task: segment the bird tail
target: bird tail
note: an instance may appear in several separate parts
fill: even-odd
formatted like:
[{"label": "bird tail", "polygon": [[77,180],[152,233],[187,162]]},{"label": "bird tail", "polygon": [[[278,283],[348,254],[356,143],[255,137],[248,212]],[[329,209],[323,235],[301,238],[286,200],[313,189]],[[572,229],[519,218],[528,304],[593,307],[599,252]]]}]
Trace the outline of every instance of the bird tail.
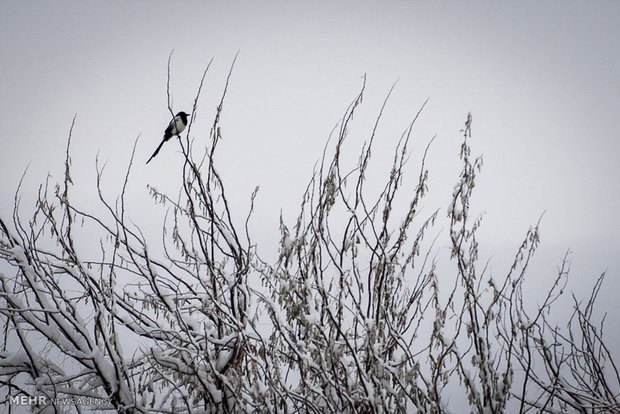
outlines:
[{"label": "bird tail", "polygon": [[163,145],[166,141],[166,139],[165,139],[163,140],[162,140],[158,147],[157,147],[155,151],[146,163],[147,164],[157,155]]}]

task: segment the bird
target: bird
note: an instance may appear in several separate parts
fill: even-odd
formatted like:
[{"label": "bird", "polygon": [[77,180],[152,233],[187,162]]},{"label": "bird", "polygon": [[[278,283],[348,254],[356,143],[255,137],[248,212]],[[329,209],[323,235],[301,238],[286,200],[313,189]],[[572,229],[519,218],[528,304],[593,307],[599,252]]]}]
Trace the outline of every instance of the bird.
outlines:
[{"label": "bird", "polygon": [[188,123],[188,116],[191,115],[182,111],[177,113],[175,117],[171,120],[164,133],[163,139],[152,155],[146,163],[147,164],[157,155],[164,143],[174,136],[179,136],[183,131],[186,127]]}]

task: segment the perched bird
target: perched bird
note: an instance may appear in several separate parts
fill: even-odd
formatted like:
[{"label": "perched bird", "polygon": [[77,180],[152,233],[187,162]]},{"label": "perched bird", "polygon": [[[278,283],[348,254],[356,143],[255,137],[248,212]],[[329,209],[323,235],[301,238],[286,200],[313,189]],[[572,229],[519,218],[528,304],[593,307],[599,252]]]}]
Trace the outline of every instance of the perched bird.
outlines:
[{"label": "perched bird", "polygon": [[181,111],[171,120],[169,124],[164,133],[163,139],[153,154],[147,162],[147,164],[157,155],[164,143],[174,136],[180,135],[186,127],[188,123],[188,116],[191,115]]}]

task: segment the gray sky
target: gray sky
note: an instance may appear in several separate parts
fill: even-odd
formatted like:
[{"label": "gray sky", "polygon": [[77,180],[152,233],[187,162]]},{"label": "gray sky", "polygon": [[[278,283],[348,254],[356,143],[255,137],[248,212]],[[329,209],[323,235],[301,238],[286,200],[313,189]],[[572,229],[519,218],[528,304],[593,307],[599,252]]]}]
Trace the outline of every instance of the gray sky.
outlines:
[{"label": "gray sky", "polygon": [[473,115],[473,152],[484,154],[484,166],[474,200],[474,212],[487,211],[481,235],[484,258],[494,255],[493,271],[503,272],[508,251],[515,251],[527,229],[546,210],[541,229],[543,243],[535,264],[535,272],[552,273],[566,249],[573,250],[574,288],[588,288],[601,271],[609,271],[604,300],[612,300],[620,288],[620,222],[618,218],[620,165],[619,115],[620,111],[620,2],[171,2],[115,2],[1,1],[0,26],[1,149],[0,154],[0,211],[3,217],[10,215],[14,190],[26,165],[31,164],[24,185],[24,207],[48,172],[60,179],[67,135],[74,113],[78,113],[72,150],[76,198],[86,206],[93,206],[94,158],[107,162],[106,187],[110,196],[117,194],[135,138],[140,134],[129,199],[137,224],[161,223],[162,210],[152,210],[145,184],[177,195],[180,157],[175,143],[168,143],[149,166],[143,164],[154,150],[169,119],[165,96],[166,60],[174,48],[172,82],[175,111],[190,110],[203,67],[214,58],[195,125],[196,139],[205,139],[231,60],[240,51],[225,109],[219,167],[240,213],[246,209],[251,191],[260,184],[255,225],[256,239],[277,239],[277,220],[280,208],[292,222],[301,194],[329,133],[359,90],[364,72],[369,76],[363,110],[356,118],[354,149],[364,140],[390,86],[398,79],[379,138],[377,157],[389,153],[401,132],[427,97],[430,101],[415,130],[412,163],[433,135],[438,135],[427,164],[431,170],[429,211],[446,205],[458,175],[459,132],[469,110]]}]

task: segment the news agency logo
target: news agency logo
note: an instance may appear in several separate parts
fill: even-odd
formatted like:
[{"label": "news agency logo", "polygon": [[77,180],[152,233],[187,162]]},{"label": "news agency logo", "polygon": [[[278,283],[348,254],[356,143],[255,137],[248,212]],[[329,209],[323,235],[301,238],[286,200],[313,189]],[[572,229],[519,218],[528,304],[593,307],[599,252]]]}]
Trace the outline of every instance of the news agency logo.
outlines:
[{"label": "news agency logo", "polygon": [[47,397],[43,395],[19,395],[15,396],[9,396],[9,405],[28,406],[38,406],[47,405]]},{"label": "news agency logo", "polygon": [[100,407],[109,406],[112,400],[104,398],[82,397],[54,398],[49,398],[44,395],[18,395],[16,396],[9,396],[9,404],[17,406],[45,406],[49,405],[60,406],[80,406],[84,407],[88,406],[93,407]]}]

